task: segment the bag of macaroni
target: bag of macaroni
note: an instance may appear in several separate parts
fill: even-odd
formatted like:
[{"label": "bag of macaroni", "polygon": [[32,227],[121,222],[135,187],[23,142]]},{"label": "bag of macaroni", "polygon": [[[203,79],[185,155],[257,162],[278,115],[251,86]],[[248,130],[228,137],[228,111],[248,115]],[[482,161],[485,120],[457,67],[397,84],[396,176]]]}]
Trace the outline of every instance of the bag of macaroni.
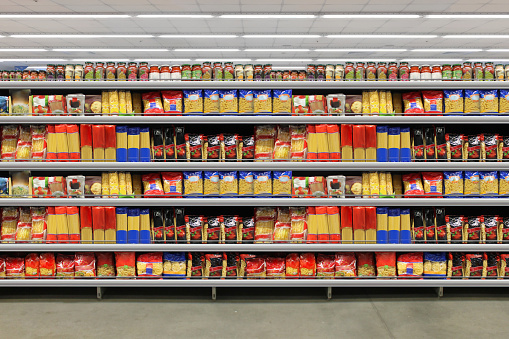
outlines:
[{"label": "bag of macaroni", "polygon": [[284,279],[286,270],[285,263],[285,258],[283,257],[270,256],[265,259],[266,265],[266,274],[268,278],[279,279]]},{"label": "bag of macaroni", "polygon": [[301,253],[300,256],[300,277],[303,278],[311,278],[315,277],[316,273],[316,265],[315,254],[313,253]]}]

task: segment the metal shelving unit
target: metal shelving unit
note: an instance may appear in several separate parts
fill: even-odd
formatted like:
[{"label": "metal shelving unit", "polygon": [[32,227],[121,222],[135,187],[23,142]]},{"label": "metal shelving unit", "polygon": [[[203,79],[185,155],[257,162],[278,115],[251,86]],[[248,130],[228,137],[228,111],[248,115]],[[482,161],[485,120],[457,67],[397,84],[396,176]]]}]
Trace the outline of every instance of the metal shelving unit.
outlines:
[{"label": "metal shelving unit", "polygon": [[6,81],[0,83],[0,89],[17,89],[21,88],[40,89],[157,89],[333,89],[331,90],[350,89],[394,89],[403,90],[446,89],[509,89],[509,83],[497,81],[333,81],[329,82],[323,81],[244,81],[140,81],[37,81]]},{"label": "metal shelving unit", "polygon": [[176,171],[209,171],[213,170],[224,171],[261,171],[272,170],[276,171],[285,170],[297,171],[302,170],[310,171],[314,170],[323,171],[439,171],[447,170],[452,171],[466,170],[473,171],[509,170],[509,162],[415,162],[307,162],[192,162],[183,162],[83,162],[79,163],[73,162],[0,162],[0,171],[24,170],[28,168],[32,170],[85,171],[165,171],[170,168]]},{"label": "metal shelving unit", "polygon": [[481,199],[467,198],[428,199],[420,198],[394,198],[390,199],[376,198],[285,198],[276,198],[147,198],[127,198],[123,199],[109,198],[96,199],[90,198],[77,198],[73,199],[59,198],[8,198],[0,199],[0,206],[155,206],[258,206],[434,206],[438,205],[443,206],[509,206],[509,199],[500,198],[485,198]]},{"label": "metal shelving unit", "polygon": [[156,252],[169,251],[176,252],[180,251],[185,252],[207,252],[211,253],[224,252],[337,252],[347,252],[351,251],[364,252],[390,251],[399,252],[444,252],[448,251],[463,252],[500,252],[509,251],[509,244],[289,244],[186,244],[29,244],[24,243],[12,244],[5,244],[0,244],[0,252],[89,252],[93,251],[104,252],[129,251],[142,252]]}]

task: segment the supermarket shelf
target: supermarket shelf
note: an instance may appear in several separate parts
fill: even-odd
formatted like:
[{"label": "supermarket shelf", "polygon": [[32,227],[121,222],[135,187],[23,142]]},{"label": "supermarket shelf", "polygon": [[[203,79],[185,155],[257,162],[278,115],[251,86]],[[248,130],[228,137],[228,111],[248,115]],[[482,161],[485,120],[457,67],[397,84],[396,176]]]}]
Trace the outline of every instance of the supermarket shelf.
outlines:
[{"label": "supermarket shelf", "polygon": [[211,116],[202,115],[198,116],[0,116],[0,122],[7,124],[61,124],[65,123],[76,124],[86,123],[93,124],[194,124],[304,124],[310,123],[315,124],[323,123],[346,124],[505,124],[509,123],[509,116],[491,115],[493,116],[299,116],[277,115],[256,115]]},{"label": "supermarket shelf", "polygon": [[78,82],[72,81],[68,82],[64,81],[8,81],[0,82],[0,89],[18,89],[22,88],[33,89],[149,89],[331,89],[335,90],[344,89],[399,89],[403,90],[426,89],[509,89],[509,83],[497,81],[380,81],[337,81],[332,82],[320,81],[269,81],[252,82],[222,81],[135,81],[131,82],[127,81],[84,81]]},{"label": "supermarket shelf", "polygon": [[109,198],[96,199],[90,198],[77,198],[73,199],[57,198],[6,198],[0,199],[0,206],[148,206],[152,207],[159,206],[437,206],[509,206],[509,199],[500,198],[485,198],[481,199],[467,198],[432,199],[420,198],[392,198],[387,199],[369,198],[362,199],[348,198],[275,198],[148,198],[127,198],[123,199]]},{"label": "supermarket shelf", "polygon": [[206,171],[210,170],[227,171],[242,171],[271,170],[275,171],[286,170],[330,170],[353,171],[418,171],[443,170],[452,171],[457,170],[482,171],[509,170],[509,162],[436,162],[380,162],[262,162],[211,162],[90,162],[77,163],[73,162],[0,162],[0,171],[17,170],[46,170],[85,171],[165,171],[169,170],[176,171]]},{"label": "supermarket shelf", "polygon": [[347,251],[366,252],[386,251],[397,252],[447,252],[451,251],[458,252],[509,252],[509,244],[289,244],[177,244],[24,244],[21,243],[17,244],[0,244],[0,252],[109,252],[124,251],[147,252],[179,251],[186,252],[278,252],[343,252]]},{"label": "supermarket shelf", "polygon": [[169,279],[159,280],[141,279],[137,280],[133,279],[98,279],[94,280],[78,279],[71,280],[61,279],[30,279],[22,280],[14,279],[10,280],[8,279],[0,280],[0,287],[509,287],[509,280],[503,280],[495,279],[491,280],[471,279],[467,280],[459,279],[450,280],[440,279],[413,280],[409,279],[351,279],[343,278],[341,279],[238,279],[192,279],[188,280],[184,279]]}]

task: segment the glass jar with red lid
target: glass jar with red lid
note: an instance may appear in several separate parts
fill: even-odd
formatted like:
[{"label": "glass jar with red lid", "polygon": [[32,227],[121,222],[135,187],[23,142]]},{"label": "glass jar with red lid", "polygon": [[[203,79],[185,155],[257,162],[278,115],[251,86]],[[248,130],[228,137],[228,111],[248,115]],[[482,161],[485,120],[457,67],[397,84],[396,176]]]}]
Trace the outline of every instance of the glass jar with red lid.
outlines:
[{"label": "glass jar with red lid", "polygon": [[201,80],[202,78],[202,66],[199,64],[193,64],[192,66],[191,75],[191,79],[194,80]]},{"label": "glass jar with red lid", "polygon": [[452,80],[462,80],[463,70],[461,64],[454,64],[452,68]]},{"label": "glass jar with red lid", "polygon": [[316,66],[313,64],[308,64],[307,67],[307,78],[306,80],[310,81],[314,81],[316,77]]},{"label": "glass jar with red lid", "polygon": [[28,80],[33,81],[38,81],[38,71],[33,70],[31,71],[30,72],[30,79]]},{"label": "glass jar with red lid", "polygon": [[395,62],[390,62],[388,68],[387,72],[388,74],[388,80],[391,81],[397,81],[398,79],[398,70],[397,63]]},{"label": "glass jar with red lid", "polygon": [[444,64],[442,67],[442,80],[451,80],[452,78],[452,66],[449,64]]},{"label": "glass jar with red lid", "polygon": [[352,62],[347,62],[345,63],[344,72],[344,79],[347,81],[351,81],[355,80],[355,72],[354,63]]},{"label": "glass jar with red lid", "polygon": [[283,76],[284,72],[282,70],[278,70],[277,72],[276,70],[276,76],[275,80],[278,81],[283,81]]},{"label": "glass jar with red lid", "polygon": [[378,81],[386,81],[387,79],[388,71],[387,64],[384,62],[380,62],[378,63],[377,72],[377,77]]},{"label": "glass jar with red lid", "polygon": [[127,80],[130,81],[135,81],[137,80],[138,68],[136,62],[129,62],[127,70]]},{"label": "glass jar with red lid", "polygon": [[202,71],[202,79],[206,81],[210,81],[213,80],[213,73],[212,66],[211,62],[203,62]]},{"label": "glass jar with red lid", "polygon": [[[18,81],[22,81],[23,79],[23,72],[21,71],[14,71],[14,80]],[[57,78],[58,81],[64,81],[62,80],[64,79],[60,80]],[[58,64],[57,66],[57,71],[58,69]]]},{"label": "glass jar with red lid", "polygon": [[495,70],[493,64],[493,62],[487,62],[485,63],[484,72],[484,81],[493,81],[495,78]]},{"label": "glass jar with red lid", "polygon": [[138,70],[138,77],[140,81],[148,81],[149,79],[149,70],[148,63],[146,62],[140,62]]},{"label": "glass jar with red lid", "polygon": [[410,67],[409,69],[408,62],[401,62],[399,68],[399,77],[400,81],[408,81],[409,79]]},{"label": "glass jar with red lid", "polygon": [[411,65],[410,67],[409,76],[409,80],[412,81],[418,81],[422,78],[420,78],[421,74],[420,73],[420,69],[418,65]]},{"label": "glass jar with red lid", "polygon": [[505,79],[505,73],[503,64],[499,64],[495,65],[495,79],[498,81],[504,81]]},{"label": "glass jar with red lid", "polygon": [[94,70],[93,63],[91,62],[85,62],[84,72],[84,76],[83,77],[85,81],[93,81],[94,79]]},{"label": "glass jar with red lid", "polygon": [[432,80],[442,80],[442,69],[440,65],[433,65],[432,68]]},{"label": "glass jar with red lid", "polygon": [[364,62],[357,62],[355,69],[355,79],[356,81],[360,81],[365,80],[366,71]]},{"label": "glass jar with red lid", "polygon": [[22,74],[22,79],[23,81],[27,81],[30,80],[30,71],[26,70],[24,70]]},{"label": "glass jar with red lid", "polygon": [[160,79],[160,70],[158,65],[151,65],[150,67],[149,76],[149,80],[152,81],[159,81]]},{"label": "glass jar with red lid", "polygon": [[225,62],[224,70],[223,75],[224,81],[234,81],[235,74],[235,70],[232,62]]},{"label": "glass jar with red lid", "polygon": [[260,64],[256,64],[254,66],[254,71],[253,69],[254,78],[253,76],[254,81],[263,81],[263,66]]},{"label": "glass jar with red lid", "polygon": [[469,81],[472,80],[473,76],[472,71],[472,63],[470,62],[465,62],[463,63],[462,72],[462,79],[465,80]]},{"label": "glass jar with red lid", "polygon": [[56,69],[54,64],[48,64],[47,67],[46,71],[47,73],[47,79],[48,81],[52,81],[55,80],[55,71]]},{"label": "glass jar with red lid", "polygon": [[476,81],[483,81],[484,77],[484,71],[483,64],[480,62],[476,62],[474,63],[473,72],[473,79]]},{"label": "glass jar with red lid", "polygon": [[115,81],[116,79],[116,70],[115,63],[113,62],[107,62],[106,71],[106,80],[109,81]]},{"label": "glass jar with red lid", "polygon": [[319,64],[318,66],[317,64],[316,71],[315,80],[318,81],[325,81],[325,65],[321,64]]},{"label": "glass jar with red lid", "polygon": [[213,73],[213,80],[216,81],[222,81],[223,79],[223,70],[222,63],[220,62],[214,62]]},{"label": "glass jar with red lid", "polygon": [[120,81],[126,81],[127,79],[127,70],[126,63],[124,62],[119,62],[117,66],[117,80]]},{"label": "glass jar with red lid", "polygon": [[282,79],[283,81],[287,81],[291,80],[290,73],[290,71],[289,70],[285,70],[282,75]]},{"label": "glass jar with red lid", "polygon": [[369,62],[367,63],[366,72],[366,80],[371,81],[376,81],[377,77],[377,71],[375,62]]},{"label": "glass jar with red lid", "polygon": [[421,70],[420,79],[423,80],[428,81],[432,79],[432,73],[431,69],[429,65],[423,65],[421,66]]}]

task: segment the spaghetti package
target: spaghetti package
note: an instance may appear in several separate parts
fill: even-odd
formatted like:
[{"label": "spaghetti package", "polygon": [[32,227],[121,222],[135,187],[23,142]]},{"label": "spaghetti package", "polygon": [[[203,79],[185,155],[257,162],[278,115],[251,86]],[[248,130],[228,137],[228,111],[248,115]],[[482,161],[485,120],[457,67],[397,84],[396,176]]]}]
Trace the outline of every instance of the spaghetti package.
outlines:
[{"label": "spaghetti package", "polygon": [[[1,151],[1,159],[5,161],[6,160],[11,160],[15,159],[17,143],[18,141],[19,131],[18,126],[14,125],[6,125],[2,127]],[[54,128],[51,124],[50,126]],[[56,154],[56,148],[55,151]]]},{"label": "spaghetti package", "polygon": [[276,129],[274,125],[259,125],[255,127],[255,160],[271,160],[274,151],[274,145],[276,133]]},{"label": "spaghetti package", "polygon": [[447,159],[450,161],[461,161],[464,159],[463,144],[463,139],[464,141],[463,135],[459,134],[455,134],[449,133],[447,134],[446,135],[446,141]]},{"label": "spaghetti package", "polygon": [[274,229],[273,235],[273,239],[275,243],[286,243],[290,241],[291,223],[290,207],[278,207],[277,212],[277,217]]},{"label": "spaghetti package", "polygon": [[[176,159],[176,141],[174,135],[174,131],[173,127],[165,127],[164,130],[164,155],[166,162],[173,161]],[[182,159],[185,158],[185,136],[183,135],[183,128],[178,128],[179,132],[181,131],[182,133],[179,133],[179,138],[181,138],[184,140],[178,140],[180,146],[178,155],[179,155],[178,159]]]},{"label": "spaghetti package", "polygon": [[291,143],[290,152],[290,156],[291,160],[301,160],[306,158],[307,154],[307,146],[306,129],[306,125],[290,125]]},{"label": "spaghetti package", "polygon": [[424,129],[425,151],[425,155],[426,161],[430,162],[431,161],[435,161],[436,157],[435,133],[435,129],[432,127],[425,127]]},{"label": "spaghetti package", "polygon": [[446,160],[447,158],[447,141],[446,137],[445,128],[442,126],[437,126],[435,129],[435,143],[436,159],[442,160]]},{"label": "spaghetti package", "polygon": [[421,93],[419,92],[407,92],[409,93],[404,93],[402,97],[403,98],[404,106],[404,115],[409,116],[416,115],[424,113],[424,109],[421,98]]},{"label": "spaghetti package", "polygon": [[254,159],[255,142],[254,136],[253,135],[250,135],[246,136],[239,136],[239,152],[242,160],[246,160],[251,161]]},{"label": "spaghetti package", "polygon": [[276,212],[275,208],[267,207],[260,207],[255,209],[255,238],[254,236],[255,243],[268,243],[272,242],[274,226],[275,226]]},{"label": "spaghetti package", "polygon": [[224,133],[220,135],[220,149],[221,155],[220,159],[224,160],[233,161],[239,159],[238,148],[239,139],[237,134]]},{"label": "spaghetti package", "polygon": [[203,274],[203,268],[204,258],[203,254],[199,253],[194,253],[188,252],[187,255],[187,270],[186,275],[188,278],[193,277],[201,277]]},{"label": "spaghetti package", "polygon": [[353,161],[354,157],[353,148],[353,125],[343,124],[341,126],[341,153],[342,161],[346,161],[350,162]]},{"label": "spaghetti package", "polygon": [[357,264],[356,260],[355,253],[351,252],[339,252],[335,254],[335,277],[353,277],[357,276]]},{"label": "spaghetti package", "polygon": [[199,161],[203,160],[203,135],[197,134],[185,133],[186,151],[186,159],[193,161]]},{"label": "spaghetti package", "polygon": [[288,160],[290,158],[291,138],[289,126],[278,125],[277,131],[277,135],[274,148],[273,156],[272,158],[276,161]]},{"label": "spaghetti package", "polygon": [[301,243],[307,240],[307,224],[306,207],[290,207],[291,221],[290,237],[292,243]]},{"label": "spaghetti package", "polygon": [[143,111],[144,115],[149,115],[147,116],[156,115],[160,115],[158,114],[164,113],[163,105],[161,99],[160,93],[158,92],[150,92],[146,93],[143,93],[142,96],[144,110]]},{"label": "spaghetti package", "polygon": [[495,161],[500,158],[498,154],[499,146],[499,135],[490,133],[483,133],[481,140],[481,159],[487,161]]},{"label": "spaghetti package", "polygon": [[221,135],[209,135],[205,137],[204,142],[204,152],[205,158],[209,161],[219,161],[221,153]]}]

